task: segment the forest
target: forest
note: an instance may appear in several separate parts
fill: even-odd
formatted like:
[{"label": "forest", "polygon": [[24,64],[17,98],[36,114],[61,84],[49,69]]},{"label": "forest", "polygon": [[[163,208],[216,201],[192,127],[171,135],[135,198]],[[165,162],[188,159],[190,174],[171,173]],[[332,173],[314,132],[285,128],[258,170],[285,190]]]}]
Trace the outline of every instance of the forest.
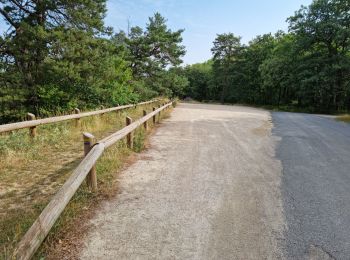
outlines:
[{"label": "forest", "polygon": [[0,0],[0,17],[7,23],[0,38],[0,123],[22,120],[27,111],[42,117],[71,112],[76,107],[84,110],[136,102],[159,96],[187,98],[203,101],[268,106],[312,112],[342,112],[350,109],[350,2],[341,0],[314,0],[310,6],[302,7],[287,19],[289,26],[288,32],[281,31],[258,36],[247,44],[243,44],[241,38],[232,33],[218,34],[213,43],[211,59],[204,63],[182,66],[182,59],[186,51],[182,41],[183,29],[172,30],[168,27],[166,18],[157,12],[150,18],[146,25],[134,26],[125,31],[116,31],[103,23],[106,13],[106,0]]},{"label": "forest", "polygon": [[280,31],[274,34],[266,34],[258,36],[246,45],[241,43],[241,38],[232,33],[218,34],[211,49],[213,56],[211,60],[204,63],[187,66],[182,73],[190,80],[185,95],[198,100],[217,101],[224,103],[236,103],[276,107],[281,109],[314,112],[333,112],[350,111],[350,2],[341,0],[314,0],[310,6],[301,8],[292,16],[287,19],[289,26],[288,32]]},{"label": "forest", "polygon": [[85,110],[113,106],[145,100],[158,96],[169,96],[178,95],[177,90],[178,86],[187,84],[186,78],[177,75],[171,68],[179,66],[182,62],[181,58],[185,53],[185,48],[181,44],[183,30],[171,31],[166,24],[166,19],[157,13],[150,17],[144,29],[138,26],[131,27],[128,32],[120,31],[116,32],[111,28],[104,26],[104,20],[106,13],[106,0],[0,0],[0,14],[7,26],[0,40],[0,123],[15,121],[22,119],[27,112],[31,112],[42,117],[58,114],[69,113],[76,107]]}]

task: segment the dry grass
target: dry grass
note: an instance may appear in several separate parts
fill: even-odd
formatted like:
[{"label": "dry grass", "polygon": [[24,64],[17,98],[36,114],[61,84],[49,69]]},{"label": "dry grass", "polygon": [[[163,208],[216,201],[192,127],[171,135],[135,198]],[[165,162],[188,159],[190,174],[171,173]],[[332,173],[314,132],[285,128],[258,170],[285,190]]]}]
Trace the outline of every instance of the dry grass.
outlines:
[{"label": "dry grass", "polygon": [[[31,140],[26,129],[9,134],[0,136],[0,231],[0,259],[7,259],[11,256],[14,246],[30,226],[45,206],[81,160],[83,153],[82,132],[91,132],[98,140],[124,127],[126,114],[134,119],[142,117],[142,110],[145,109],[150,112],[155,104],[151,104],[118,112],[114,112],[103,115],[81,119],[80,126],[76,126],[75,122],[67,122],[51,125],[38,127],[38,135],[35,140]],[[106,151],[97,165],[99,192],[95,194],[90,193],[83,184],[78,191],[44,243],[37,256],[39,258],[51,251],[64,235],[64,230],[69,230],[70,224],[100,200],[115,193],[117,186],[115,175],[125,162],[132,152],[126,146],[122,140]],[[140,128],[135,132],[134,143],[134,150],[138,152],[142,150],[146,136],[145,131]],[[151,119],[148,125],[152,126]]]},{"label": "dry grass", "polygon": [[343,116],[339,116],[338,115],[337,120],[342,121],[349,123],[350,123],[350,115],[341,115]]}]

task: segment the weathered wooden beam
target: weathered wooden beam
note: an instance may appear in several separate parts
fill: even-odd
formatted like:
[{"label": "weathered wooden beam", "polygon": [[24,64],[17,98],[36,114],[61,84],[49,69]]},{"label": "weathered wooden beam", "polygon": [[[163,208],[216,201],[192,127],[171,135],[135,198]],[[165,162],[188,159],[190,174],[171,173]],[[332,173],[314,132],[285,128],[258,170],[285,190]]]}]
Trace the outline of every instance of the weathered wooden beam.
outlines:
[{"label": "weathered wooden beam", "polygon": [[[101,107],[101,111],[105,110],[105,108],[102,104]],[[105,115],[105,112],[104,112],[99,115],[102,117]]]},{"label": "weathered wooden beam", "polygon": [[[96,168],[94,164],[89,172],[88,177],[87,175],[86,181],[88,186],[93,192],[97,192],[97,181]],[[95,138],[92,134],[88,133],[83,133],[84,147],[84,156],[87,156],[95,144]]]},{"label": "weathered wooden beam", "polygon": [[[152,118],[165,108],[169,107],[172,103],[170,102],[132,123],[132,122],[127,126],[119,131],[105,138],[93,146],[72,174],[52,199],[20,241],[15,250],[14,255],[17,259],[24,260],[30,259],[34,254],[53,226],[77,190],[85,179],[100,157],[105,149],[123,138],[140,126],[146,121]],[[86,136],[90,141],[93,136],[86,135]]]},{"label": "weathered wooden beam", "polygon": [[125,137],[131,132],[138,128],[140,126],[146,121],[151,119],[154,116],[167,107],[171,106],[171,102],[164,106],[160,108],[159,108],[143,117],[135,121],[131,124],[127,126],[113,134],[99,141],[98,143],[104,143],[105,147],[107,148],[109,147],[119,140],[120,140]]},{"label": "weathered wooden beam", "polygon": [[[42,119],[38,119],[29,121],[25,121],[16,123],[12,123],[3,125],[0,125],[0,133],[12,131],[27,128],[43,125],[47,124],[60,122],[68,120],[77,119],[97,115],[114,111],[122,110],[128,108],[134,107],[134,104],[128,104],[130,105],[126,105],[110,108],[106,108],[108,109],[94,111],[77,114],[66,115],[62,116],[52,117]],[[160,100],[153,100],[149,101],[138,103],[138,105],[143,105],[153,103],[158,101]]]},{"label": "weathered wooden beam", "polygon": [[[148,121],[145,121],[144,124],[144,128],[147,132],[148,128]],[[147,111],[145,110],[143,110],[143,116],[146,116],[147,115]]]},{"label": "weathered wooden beam", "polygon": [[94,146],[86,157],[82,161],[69,178],[60,189],[45,208],[27,232],[19,243],[15,251],[15,258],[21,260],[26,260],[31,258],[47,235],[54,224],[86,177],[93,166],[104,151],[104,144],[101,143]]},{"label": "weathered wooden beam", "polygon": [[[36,131],[36,126],[33,126],[29,128],[29,133],[30,137],[35,138],[37,132]],[[31,121],[35,120],[36,118],[36,116],[35,115],[31,113],[27,113],[27,119]]]},{"label": "weathered wooden beam", "polygon": [[[132,149],[133,147],[133,133],[131,130],[127,135],[127,144],[128,148]],[[126,118],[126,126],[127,126],[131,125],[133,120],[131,119],[133,118],[127,117]]]},{"label": "weathered wooden beam", "polygon": [[[77,118],[75,122],[77,123],[75,123],[76,127],[80,127],[80,118]],[[76,108],[74,110],[75,114],[80,114],[80,109]]]},{"label": "weathered wooden beam", "polygon": [[[156,122],[156,115],[154,115],[153,118],[153,123],[155,126]],[[157,108],[153,107],[153,112],[157,110],[155,109]]]}]

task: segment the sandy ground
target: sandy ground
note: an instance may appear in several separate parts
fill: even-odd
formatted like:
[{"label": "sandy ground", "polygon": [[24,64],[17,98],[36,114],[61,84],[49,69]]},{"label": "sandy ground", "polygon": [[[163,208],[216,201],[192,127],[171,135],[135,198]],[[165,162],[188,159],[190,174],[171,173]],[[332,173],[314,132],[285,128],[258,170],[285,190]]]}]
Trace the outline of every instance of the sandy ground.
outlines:
[{"label": "sandy ground", "polygon": [[281,166],[274,153],[276,142],[271,135],[272,124],[269,113],[265,111],[246,107],[194,104],[180,104],[174,111],[171,118],[165,121],[150,141],[152,147],[139,155],[139,160],[120,175],[120,193],[111,201],[104,203],[95,218],[91,219],[92,228],[84,242],[84,247],[80,255],[80,259],[282,259],[283,255],[280,246],[285,226],[280,188],[281,174]]}]

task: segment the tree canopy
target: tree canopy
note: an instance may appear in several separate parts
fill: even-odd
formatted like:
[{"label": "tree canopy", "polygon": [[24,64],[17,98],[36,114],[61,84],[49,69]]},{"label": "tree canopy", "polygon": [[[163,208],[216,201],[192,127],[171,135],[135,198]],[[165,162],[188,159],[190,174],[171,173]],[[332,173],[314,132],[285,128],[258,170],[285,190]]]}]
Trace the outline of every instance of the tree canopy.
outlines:
[{"label": "tree canopy", "polygon": [[275,106],[288,109],[296,109],[313,112],[333,112],[350,110],[350,2],[341,0],[315,0],[308,6],[303,6],[287,19],[289,26],[288,32],[280,31],[257,36],[247,44],[243,44],[240,37],[232,33],[218,34],[213,43],[211,59],[204,63],[181,67],[185,49],[182,43],[183,29],[173,30],[168,27],[166,18],[157,12],[150,18],[145,26],[133,26],[127,31],[115,32],[103,24],[106,13],[106,0],[0,0],[0,16],[6,23],[5,31],[0,37],[0,123],[19,120],[29,111],[41,116],[70,112],[76,107],[83,109],[93,109],[102,106],[111,106],[148,99],[160,95],[172,97],[190,97],[200,100],[211,100],[223,102]]},{"label": "tree canopy", "polygon": [[[28,112],[32,112],[40,116],[71,112],[76,106],[82,109],[97,108],[101,106],[112,106],[147,99],[161,95],[172,95],[178,92],[182,84],[187,84],[186,79],[168,70],[180,65],[185,51],[181,43],[183,30],[172,31],[168,28],[166,19],[158,13],[151,17],[144,30],[140,27],[133,27],[130,32],[113,33],[112,28],[105,27],[103,20],[106,14],[106,0],[80,0],[76,1],[58,0],[0,0],[0,15],[7,24],[5,32],[0,38],[0,83],[1,123],[21,119]],[[171,80],[176,80],[177,85],[167,83]]]},{"label": "tree canopy", "polygon": [[[288,34],[279,30],[275,35],[269,34],[258,36],[246,45],[241,44],[240,37],[235,36],[231,33],[217,35],[212,48],[213,55],[211,68],[193,78],[194,71],[201,66],[197,64],[186,68],[190,84],[186,94],[199,99],[218,100],[225,102],[276,106],[315,112],[331,112],[350,110],[350,2],[340,0],[314,0],[311,5],[307,7],[303,6],[292,16],[288,18],[289,26]],[[194,94],[193,90],[199,85],[207,91],[200,90]],[[205,83],[202,78],[206,78]]]}]

